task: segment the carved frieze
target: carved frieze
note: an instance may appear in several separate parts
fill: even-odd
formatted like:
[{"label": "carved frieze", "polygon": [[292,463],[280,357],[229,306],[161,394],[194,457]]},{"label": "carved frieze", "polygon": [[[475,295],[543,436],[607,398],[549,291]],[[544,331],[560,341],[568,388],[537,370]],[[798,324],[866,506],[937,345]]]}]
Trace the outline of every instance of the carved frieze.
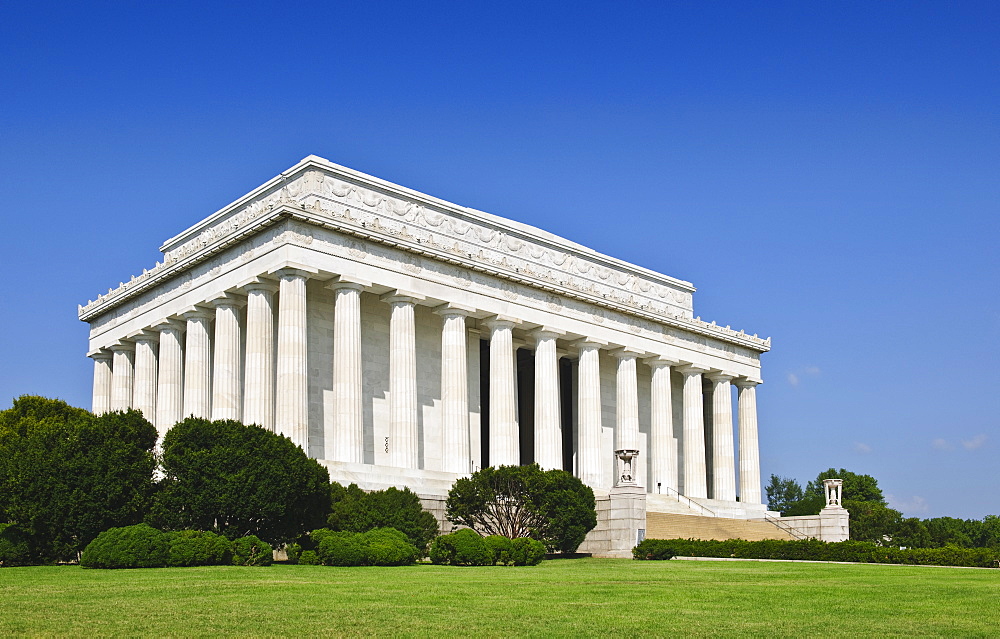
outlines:
[{"label": "carved frieze", "polygon": [[[316,161],[306,162],[295,175],[285,175],[247,201],[239,201],[164,246],[164,261],[79,309],[81,319],[94,320],[151,285],[161,286],[179,273],[232,243],[252,235],[283,218],[291,216],[391,246],[402,248],[412,257],[402,265],[409,274],[418,275],[431,263],[421,255],[504,278],[499,294],[512,302],[520,298],[523,284],[547,294],[540,301],[547,306],[561,304],[559,292],[634,317],[622,328],[637,334],[662,332],[662,322],[716,338],[720,344],[737,342],[758,351],[768,350],[770,341],[691,318],[693,289],[686,283],[664,277],[658,279],[648,272],[538,236],[512,222],[508,225],[483,214],[435,200],[373,180],[367,181]],[[287,230],[273,241],[309,246],[315,234],[300,224],[295,231]],[[348,249],[352,259],[364,259],[372,243],[357,242]],[[237,259],[252,260],[256,240]],[[590,307],[593,321],[603,321],[602,311]],[[454,282],[463,288],[464,273]]]}]

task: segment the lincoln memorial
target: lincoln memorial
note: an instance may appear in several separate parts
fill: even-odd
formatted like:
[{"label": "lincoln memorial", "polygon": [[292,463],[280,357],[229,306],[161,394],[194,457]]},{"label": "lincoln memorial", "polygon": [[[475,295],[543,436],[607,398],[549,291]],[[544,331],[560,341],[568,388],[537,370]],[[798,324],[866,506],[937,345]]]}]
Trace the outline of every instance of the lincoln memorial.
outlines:
[{"label": "lincoln memorial", "polygon": [[[760,357],[771,341],[694,315],[694,285],[597,252],[534,227],[461,206],[311,156],[162,244],[163,259],[79,308],[79,317],[90,325],[89,355],[94,361],[93,411],[137,408],[163,433],[186,416],[242,420],[284,434],[328,468],[332,479],[369,489],[409,486],[440,514],[441,502],[455,479],[485,466],[533,463],[572,472],[596,492],[601,523],[588,540],[597,551],[632,547],[654,513],[763,520],[758,454],[756,389],[761,380]],[[660,242],[657,237],[636,235],[637,242]]]}]

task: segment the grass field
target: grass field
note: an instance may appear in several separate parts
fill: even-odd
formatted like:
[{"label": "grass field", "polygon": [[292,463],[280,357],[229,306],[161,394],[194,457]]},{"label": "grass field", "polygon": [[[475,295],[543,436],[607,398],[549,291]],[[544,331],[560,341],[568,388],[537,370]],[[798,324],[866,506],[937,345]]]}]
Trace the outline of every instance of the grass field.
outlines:
[{"label": "grass field", "polygon": [[596,560],[545,561],[541,566],[463,568],[423,565],[398,568],[340,568],[280,565],[264,568],[217,567],[104,571],[67,567],[0,568],[0,635],[326,635],[579,636],[726,635],[740,634],[781,636],[1000,635],[1000,570],[783,563]]}]

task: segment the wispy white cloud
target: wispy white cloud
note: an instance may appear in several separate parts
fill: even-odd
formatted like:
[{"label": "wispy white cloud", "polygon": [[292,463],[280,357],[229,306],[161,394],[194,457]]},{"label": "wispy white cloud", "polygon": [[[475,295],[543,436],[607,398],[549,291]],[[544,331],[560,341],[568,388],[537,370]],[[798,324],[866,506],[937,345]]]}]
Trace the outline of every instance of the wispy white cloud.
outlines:
[{"label": "wispy white cloud", "polygon": [[945,439],[939,438],[933,440],[931,444],[933,449],[943,451],[952,450],[953,446],[948,442]]},{"label": "wispy white cloud", "polygon": [[969,440],[962,440],[961,443],[964,448],[968,450],[975,450],[982,447],[986,442],[989,438],[984,434],[979,434]]},{"label": "wispy white cloud", "polygon": [[868,454],[872,452],[872,447],[864,443],[860,442],[855,442],[853,447],[856,452],[862,454]]},{"label": "wispy white cloud", "polygon": [[928,512],[929,506],[925,498],[921,496],[915,495],[908,498],[897,498],[895,495],[887,494],[886,499],[890,507],[911,516]]},{"label": "wispy white cloud", "polygon": [[818,377],[821,373],[821,369],[816,366],[808,366],[787,374],[787,381],[792,387],[798,387],[805,377]]}]

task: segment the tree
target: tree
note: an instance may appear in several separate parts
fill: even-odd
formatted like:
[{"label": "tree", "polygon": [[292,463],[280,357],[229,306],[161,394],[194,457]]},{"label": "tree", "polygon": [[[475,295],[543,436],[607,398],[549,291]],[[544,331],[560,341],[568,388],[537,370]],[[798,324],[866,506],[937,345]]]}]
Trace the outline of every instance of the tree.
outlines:
[{"label": "tree", "polygon": [[452,522],[472,528],[483,535],[500,535],[510,538],[531,537],[543,542],[550,551],[575,552],[587,533],[596,526],[597,521],[593,491],[569,473],[559,470],[542,471],[536,463],[528,466],[506,466],[485,468],[457,481],[449,492],[446,504],[448,517]]},{"label": "tree", "polygon": [[885,506],[886,502],[876,479],[869,475],[857,474],[842,468],[838,470],[833,468],[829,469],[818,474],[817,480],[808,482],[805,491],[806,495],[814,495],[822,498],[825,506],[825,498],[824,479],[839,478],[843,480],[842,501],[875,502]]},{"label": "tree", "polygon": [[797,481],[791,478],[780,477],[772,474],[765,490],[768,501],[768,509],[772,511],[784,512],[793,504],[803,498],[803,490]]},{"label": "tree", "polygon": [[902,514],[898,511],[887,507],[877,501],[862,501],[844,500],[844,507],[850,512],[850,539],[860,541],[867,541],[882,545],[892,544],[894,537],[898,532],[902,523]]},{"label": "tree", "polygon": [[29,537],[32,554],[36,561],[72,559],[101,532],[112,527],[131,525],[142,521],[149,507],[153,485],[155,429],[138,411],[113,412],[97,416],[58,400],[23,395],[10,409],[0,412],[0,511],[5,519],[18,525]]},{"label": "tree", "polygon": [[970,532],[968,522],[961,519],[950,517],[938,517],[925,520],[924,522],[930,537],[930,547],[942,547],[949,544],[965,548],[974,547],[975,542]]},{"label": "tree", "polygon": [[927,527],[924,522],[918,518],[904,518],[900,522],[896,530],[892,533],[891,538],[894,545],[907,548],[927,548],[931,547],[931,537]]},{"label": "tree", "polygon": [[405,534],[411,543],[422,552],[438,533],[437,519],[430,513],[424,510],[417,495],[408,488],[400,490],[394,487],[367,493],[354,484],[345,487],[333,481],[330,488],[331,500],[331,512],[326,523],[331,530],[361,533],[384,527],[391,527]]},{"label": "tree", "polygon": [[162,461],[164,476],[159,485],[151,518],[156,525],[172,530],[188,529],[209,530],[233,539],[253,535],[272,543],[290,542],[307,531],[322,526],[329,511],[329,476],[327,471],[287,438],[254,425],[246,425],[230,420],[212,421],[191,417],[175,425],[164,437]]}]

